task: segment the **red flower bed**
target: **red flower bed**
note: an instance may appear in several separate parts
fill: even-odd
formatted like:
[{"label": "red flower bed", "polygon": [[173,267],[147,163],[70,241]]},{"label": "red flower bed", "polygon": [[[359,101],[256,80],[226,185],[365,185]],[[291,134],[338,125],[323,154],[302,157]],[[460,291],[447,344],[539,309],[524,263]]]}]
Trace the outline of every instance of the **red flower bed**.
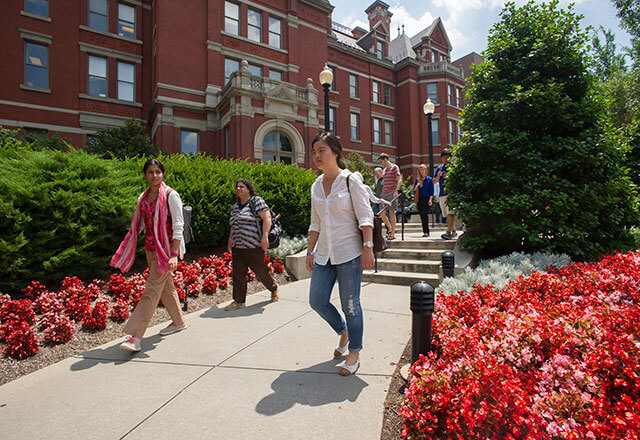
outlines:
[{"label": "red flower bed", "polygon": [[433,353],[414,364],[401,415],[405,418],[404,437],[426,439],[510,439],[623,439],[640,437],[640,252],[605,256],[600,262],[591,264],[576,263],[546,274],[533,273],[530,277],[513,281],[500,291],[478,286],[468,295],[454,295],[437,298],[433,326]]}]

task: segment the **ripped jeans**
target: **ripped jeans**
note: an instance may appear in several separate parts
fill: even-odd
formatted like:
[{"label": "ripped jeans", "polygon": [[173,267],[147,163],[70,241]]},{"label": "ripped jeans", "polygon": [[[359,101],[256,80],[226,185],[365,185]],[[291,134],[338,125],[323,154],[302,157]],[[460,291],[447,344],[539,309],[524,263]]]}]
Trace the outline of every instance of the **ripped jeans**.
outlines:
[{"label": "ripped jeans", "polygon": [[[314,264],[311,280],[309,296],[310,305],[334,330],[339,335],[348,329],[349,337],[349,350],[354,352],[362,350],[363,324],[363,319],[360,301],[360,294],[362,274],[363,270],[360,255],[354,259],[342,264],[334,265],[329,262],[325,265]],[[336,308],[330,301],[331,293],[337,278],[342,311],[346,317],[346,322]]]}]

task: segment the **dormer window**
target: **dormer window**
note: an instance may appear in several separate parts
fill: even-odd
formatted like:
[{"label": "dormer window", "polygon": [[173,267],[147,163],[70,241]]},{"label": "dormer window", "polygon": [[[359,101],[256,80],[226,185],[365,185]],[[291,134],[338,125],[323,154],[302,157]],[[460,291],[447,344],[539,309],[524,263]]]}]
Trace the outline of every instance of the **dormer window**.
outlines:
[{"label": "dormer window", "polygon": [[377,41],[376,44],[376,54],[377,58],[382,59],[384,58],[384,46],[383,42],[379,41]]}]

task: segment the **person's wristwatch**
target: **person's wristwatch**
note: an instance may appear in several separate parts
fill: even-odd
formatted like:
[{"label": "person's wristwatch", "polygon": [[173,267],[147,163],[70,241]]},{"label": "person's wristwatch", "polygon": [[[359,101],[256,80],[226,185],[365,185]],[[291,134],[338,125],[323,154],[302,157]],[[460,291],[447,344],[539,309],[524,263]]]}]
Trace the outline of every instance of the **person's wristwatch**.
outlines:
[{"label": "person's wristwatch", "polygon": [[367,241],[363,243],[363,246],[371,248],[373,248],[374,245],[372,241]]}]

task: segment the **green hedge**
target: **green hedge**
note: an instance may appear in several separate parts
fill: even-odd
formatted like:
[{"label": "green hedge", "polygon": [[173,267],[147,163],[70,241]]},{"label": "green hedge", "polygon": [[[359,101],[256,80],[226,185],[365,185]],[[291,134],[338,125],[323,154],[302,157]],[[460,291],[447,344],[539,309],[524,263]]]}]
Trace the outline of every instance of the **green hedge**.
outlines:
[{"label": "green hedge", "polygon": [[[61,152],[48,150],[36,151],[10,139],[0,146],[0,263],[5,274],[0,280],[0,292],[15,293],[33,279],[47,284],[58,283],[64,276],[73,275],[86,279],[103,276],[110,271],[108,262],[128,229],[138,195],[146,186],[142,173],[142,167],[146,159],[108,160],[80,151]],[[191,156],[176,155],[159,157],[166,167],[166,182],[180,193],[185,204],[194,206],[192,224],[196,238],[189,246],[190,251],[224,244],[228,236],[228,216],[235,199],[234,182],[241,177],[253,180],[259,193],[275,212],[282,214],[281,221],[287,234],[307,234],[310,210],[310,187],[316,177],[312,171],[284,165],[252,164],[245,161],[213,160],[203,155]]]}]

